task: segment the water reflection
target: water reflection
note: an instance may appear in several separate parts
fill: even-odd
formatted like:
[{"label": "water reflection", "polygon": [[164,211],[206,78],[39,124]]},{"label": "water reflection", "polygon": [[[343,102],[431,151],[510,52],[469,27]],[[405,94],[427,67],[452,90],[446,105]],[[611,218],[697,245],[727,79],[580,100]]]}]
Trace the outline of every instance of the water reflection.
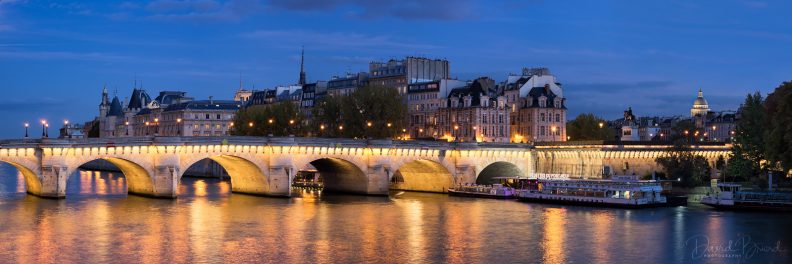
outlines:
[{"label": "water reflection", "polygon": [[778,240],[786,247],[792,232],[784,217],[768,214],[748,214],[713,211],[698,207],[637,210],[617,210],[576,207],[549,206],[506,201],[450,197],[438,194],[408,193],[392,197],[328,195],[306,190],[291,199],[231,194],[228,180],[183,178],[179,188],[180,198],[173,200],[152,199],[127,195],[124,177],[117,173],[78,172],[69,179],[66,200],[48,200],[25,195],[19,184],[25,181],[14,171],[0,170],[0,258],[2,262],[49,263],[57,261],[83,263],[130,262],[159,263],[275,262],[282,263],[359,263],[363,262],[400,263],[561,263],[565,262],[602,263],[651,261],[669,263],[692,262],[790,263],[790,251],[761,254],[749,260],[733,261],[729,259],[690,259],[690,250],[682,242],[693,235],[708,235],[712,240],[725,241],[736,239],[735,234],[750,235],[756,241],[773,243]]}]

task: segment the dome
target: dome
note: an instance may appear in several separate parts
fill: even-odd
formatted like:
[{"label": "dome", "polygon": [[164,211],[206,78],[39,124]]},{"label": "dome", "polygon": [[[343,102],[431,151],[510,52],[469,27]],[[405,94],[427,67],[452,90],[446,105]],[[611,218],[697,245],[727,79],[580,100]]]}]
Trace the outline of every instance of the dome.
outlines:
[{"label": "dome", "polygon": [[700,90],[699,89],[698,96],[693,103],[693,107],[696,108],[708,108],[708,103],[704,97],[703,96],[703,92]]}]

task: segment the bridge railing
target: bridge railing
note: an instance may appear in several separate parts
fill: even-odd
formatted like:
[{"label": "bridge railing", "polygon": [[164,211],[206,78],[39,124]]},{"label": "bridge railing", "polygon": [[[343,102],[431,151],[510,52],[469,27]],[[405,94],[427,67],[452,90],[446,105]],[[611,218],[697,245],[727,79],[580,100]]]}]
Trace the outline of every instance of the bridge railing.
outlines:
[{"label": "bridge railing", "polygon": [[532,145],[524,144],[502,143],[453,142],[420,140],[361,139],[339,138],[287,137],[264,137],[242,136],[225,136],[221,137],[130,137],[108,138],[60,139],[30,139],[0,140],[0,148],[21,147],[105,147],[128,146],[163,145],[205,145],[212,144],[221,145],[225,144],[234,145],[285,146],[316,146],[339,147],[372,147],[395,148],[412,148],[453,149],[499,148],[514,149],[531,149]]}]

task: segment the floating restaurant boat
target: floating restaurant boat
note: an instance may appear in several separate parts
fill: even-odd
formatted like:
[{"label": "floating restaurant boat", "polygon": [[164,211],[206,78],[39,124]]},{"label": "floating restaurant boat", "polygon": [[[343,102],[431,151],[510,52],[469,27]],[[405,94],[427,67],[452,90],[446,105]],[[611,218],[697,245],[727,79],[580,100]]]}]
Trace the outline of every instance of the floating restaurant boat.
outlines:
[{"label": "floating restaurant boat", "polygon": [[667,206],[667,199],[662,193],[662,185],[656,181],[639,181],[629,176],[614,176],[613,180],[542,179],[534,180],[533,188],[520,190],[517,196],[520,201],[528,202],[581,205],[610,207],[637,208]]},{"label": "floating restaurant boat", "polygon": [[734,183],[718,183],[715,181],[710,193],[703,197],[700,202],[703,204],[719,209],[740,210],[775,211],[792,211],[792,193],[774,192],[757,192],[741,191],[742,185]]},{"label": "floating restaurant boat", "polygon": [[501,184],[494,184],[489,186],[479,185],[464,186],[460,186],[456,188],[449,188],[448,191],[449,195],[455,196],[474,197],[486,198],[503,199],[512,199],[515,197],[516,191],[514,188],[504,186]]}]

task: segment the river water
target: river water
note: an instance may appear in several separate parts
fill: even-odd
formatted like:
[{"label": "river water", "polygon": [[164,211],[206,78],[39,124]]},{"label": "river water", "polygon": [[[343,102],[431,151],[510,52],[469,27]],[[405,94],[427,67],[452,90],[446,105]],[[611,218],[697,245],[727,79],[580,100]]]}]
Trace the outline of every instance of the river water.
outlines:
[{"label": "river water", "polygon": [[303,194],[296,198],[271,198],[231,194],[228,180],[183,178],[178,200],[162,200],[126,195],[125,179],[118,173],[80,171],[71,176],[67,184],[67,198],[62,200],[42,199],[26,195],[23,178],[11,166],[0,166],[0,263],[108,263],[112,262],[161,263],[228,263],[251,262],[276,263],[661,263],[792,263],[792,215],[716,211],[697,205],[686,207],[628,210],[530,204],[510,201],[449,197],[441,194],[411,193],[381,197]]}]

